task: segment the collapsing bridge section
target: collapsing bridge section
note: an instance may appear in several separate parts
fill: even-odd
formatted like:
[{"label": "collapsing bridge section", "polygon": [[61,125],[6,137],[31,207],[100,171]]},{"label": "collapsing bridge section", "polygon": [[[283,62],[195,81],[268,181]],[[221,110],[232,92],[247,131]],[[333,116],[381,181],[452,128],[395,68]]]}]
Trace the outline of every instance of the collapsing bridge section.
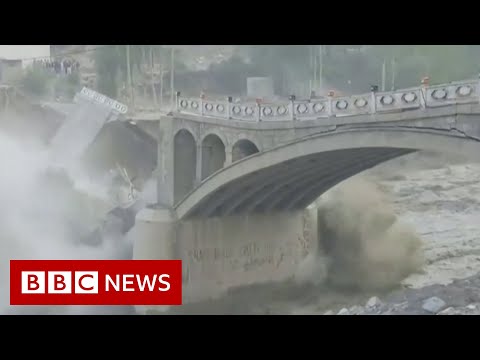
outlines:
[{"label": "collapsing bridge section", "polygon": [[66,119],[53,138],[50,145],[51,158],[59,165],[67,166],[80,158],[94,140],[106,123],[117,120],[129,110],[127,106],[95,91],[85,87],[80,92],[75,95],[74,101],[76,105],[72,111],[68,113]]}]

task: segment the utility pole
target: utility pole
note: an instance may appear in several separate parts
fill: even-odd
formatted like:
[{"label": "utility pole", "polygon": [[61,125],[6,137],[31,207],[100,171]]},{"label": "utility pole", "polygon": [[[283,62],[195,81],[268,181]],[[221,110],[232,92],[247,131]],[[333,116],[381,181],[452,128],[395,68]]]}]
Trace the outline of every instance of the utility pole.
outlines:
[{"label": "utility pole", "polygon": [[163,82],[164,74],[164,66],[163,62],[164,58],[162,58],[160,68],[160,109],[164,108],[163,107],[163,98],[164,80]]},{"label": "utility pole", "polygon": [[173,110],[175,105],[174,102],[174,64],[175,60],[174,56],[175,50],[174,52],[174,48],[172,45],[171,52],[171,73],[170,82],[171,100],[171,109]]},{"label": "utility pole", "polygon": [[314,91],[317,91],[317,57],[316,46],[318,45],[312,45],[313,63],[313,70],[314,74],[313,85]]},{"label": "utility pole", "polygon": [[132,82],[131,66],[130,59],[130,45],[126,45],[126,52],[127,70],[127,74],[128,88],[130,99],[130,104],[133,105],[134,105],[134,94]]},{"label": "utility pole", "polygon": [[394,57],[393,57],[391,61],[391,70],[392,74],[391,83],[391,90],[393,91],[395,90],[395,86],[396,66],[396,61]]},{"label": "utility pole", "polygon": [[154,57],[153,46],[155,45],[150,45],[150,60],[151,76],[151,80],[152,94],[153,100],[155,107],[156,108],[158,104],[157,99],[156,89],[155,86],[154,67]]},{"label": "utility pole", "polygon": [[[148,68],[147,62],[146,47],[149,45],[144,45],[141,47],[142,51],[142,63],[140,68],[140,72],[142,75],[145,74],[145,76],[147,72],[146,71]],[[146,83],[142,81],[143,92],[143,96],[146,101],[147,98],[147,85]],[[143,80],[143,76],[142,76],[142,80]]]},{"label": "utility pole", "polygon": [[319,91],[322,91],[323,81],[323,45],[319,45],[319,76],[318,74],[319,80]]},{"label": "utility pole", "polygon": [[[313,57],[314,55],[312,46],[310,46],[309,49],[309,68],[314,70],[312,71],[315,72],[315,70],[313,66]],[[309,79],[309,87],[310,93],[312,92],[314,84],[313,86],[312,81],[312,74],[310,74]]]},{"label": "utility pole", "polygon": [[385,84],[386,76],[386,60],[384,59],[382,66],[382,80],[381,78],[382,84],[382,92],[386,91],[385,90],[386,82]]}]

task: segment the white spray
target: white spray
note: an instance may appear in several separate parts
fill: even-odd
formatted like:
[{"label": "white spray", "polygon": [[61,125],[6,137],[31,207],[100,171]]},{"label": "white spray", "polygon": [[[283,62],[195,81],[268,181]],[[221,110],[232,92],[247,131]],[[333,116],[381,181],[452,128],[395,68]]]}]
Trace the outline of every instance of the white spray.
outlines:
[{"label": "white spray", "polygon": [[[88,307],[40,308],[31,308],[13,307],[9,305],[9,259],[107,259],[118,258],[127,244],[121,236],[107,237],[100,246],[89,246],[81,243],[81,236],[88,233],[96,227],[95,221],[100,219],[90,218],[92,205],[85,206],[89,196],[81,191],[95,191],[95,198],[101,198],[103,187],[75,175],[75,182],[71,176],[47,176],[52,169],[47,149],[39,145],[17,140],[0,131],[0,165],[3,171],[0,180],[0,314],[11,313],[92,313],[99,312],[99,308]],[[103,205],[99,199],[97,209]],[[110,311],[118,313],[119,309]],[[83,188],[80,192],[79,187]]]}]

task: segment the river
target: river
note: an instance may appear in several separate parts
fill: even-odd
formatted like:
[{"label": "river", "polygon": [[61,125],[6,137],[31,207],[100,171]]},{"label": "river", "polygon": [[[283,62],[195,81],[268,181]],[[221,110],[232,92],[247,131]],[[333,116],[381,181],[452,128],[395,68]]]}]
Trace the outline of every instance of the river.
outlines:
[{"label": "river", "polygon": [[[421,273],[412,274],[403,280],[400,287],[418,289],[417,294],[427,293],[432,285],[447,285],[458,279],[465,279],[479,273],[480,265],[480,224],[478,220],[480,213],[480,164],[464,163],[456,164],[457,160],[442,162],[439,157],[434,158],[433,169],[424,169],[430,156],[413,155],[410,162],[406,158],[401,162],[395,161],[358,176],[367,181],[377,183],[389,197],[399,222],[411,226],[422,240],[425,263]],[[341,308],[364,303],[367,297],[373,295],[386,296],[388,292],[382,293],[355,294],[348,302],[341,296],[338,302],[330,301],[326,305],[319,295],[318,304],[303,306],[294,303],[289,313],[323,313],[327,308],[337,311]],[[348,187],[355,178],[343,182],[339,187]],[[396,167],[400,162],[401,166]]]},{"label": "river", "polygon": [[236,289],[220,299],[173,309],[170,314],[322,314],[329,310],[336,312],[342,308],[365,303],[372,296],[385,297],[400,289],[419,289],[418,294],[429,286],[437,284],[450,284],[456,279],[464,279],[478,273],[480,268],[480,224],[478,220],[480,213],[480,164],[465,163],[461,159],[429,154],[412,154],[377,167],[345,181],[323,196],[327,198],[339,191],[344,191],[358,184],[359,180],[365,183],[375,184],[386,197],[396,216],[398,222],[412,228],[421,240],[425,263],[420,272],[414,273],[404,278],[400,283],[384,289],[360,291],[341,289],[324,284],[314,285],[300,285],[292,281],[279,284],[267,284]]}]

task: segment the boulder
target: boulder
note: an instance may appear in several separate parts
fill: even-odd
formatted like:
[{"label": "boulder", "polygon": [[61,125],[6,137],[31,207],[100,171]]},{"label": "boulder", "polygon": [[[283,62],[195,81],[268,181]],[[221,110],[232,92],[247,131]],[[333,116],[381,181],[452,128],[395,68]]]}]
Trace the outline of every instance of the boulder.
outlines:
[{"label": "boulder", "polygon": [[444,309],[447,305],[443,300],[437,297],[432,297],[425,300],[424,301],[422,307],[425,311],[436,314],[437,313]]}]

